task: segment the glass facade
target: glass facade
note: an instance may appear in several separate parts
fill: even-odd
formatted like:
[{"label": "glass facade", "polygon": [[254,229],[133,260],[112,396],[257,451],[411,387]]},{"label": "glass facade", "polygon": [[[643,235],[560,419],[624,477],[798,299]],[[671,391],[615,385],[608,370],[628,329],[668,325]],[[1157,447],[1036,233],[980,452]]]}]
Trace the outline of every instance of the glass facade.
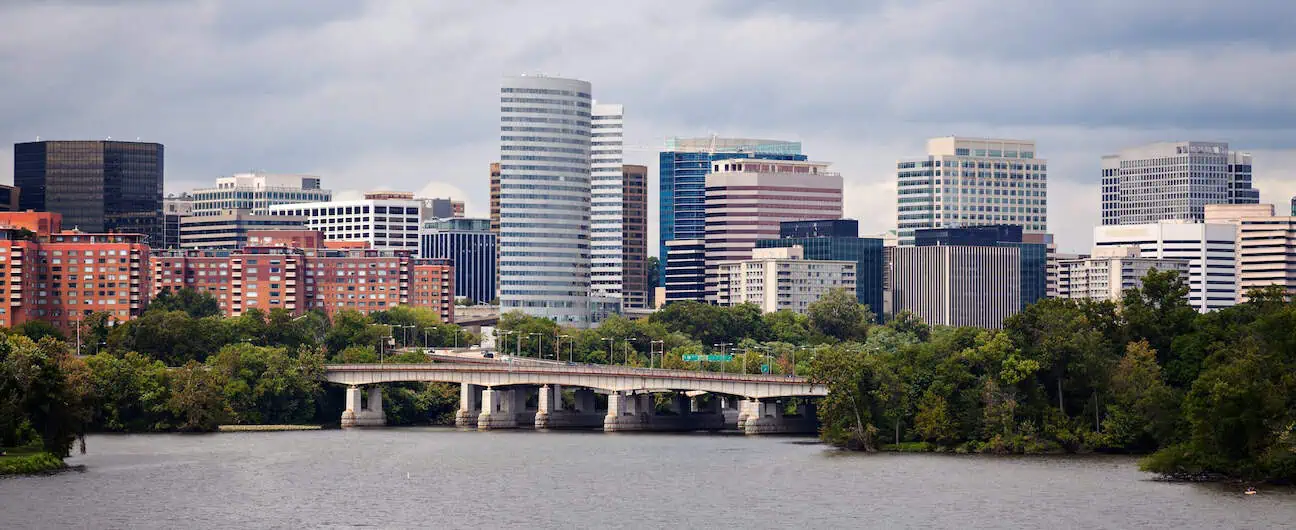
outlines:
[{"label": "glass facade", "polygon": [[666,242],[672,240],[703,239],[705,234],[705,177],[711,170],[713,161],[743,158],[801,161],[808,159],[801,151],[801,143],[772,140],[718,138],[676,139],[670,141],[666,150],[659,154],[659,252],[661,273],[664,278],[668,266]]},{"label": "glass facade", "polygon": [[490,219],[452,219],[439,222],[426,223],[422,236],[421,258],[443,258],[451,260],[454,267],[455,297],[466,297],[475,302],[488,302],[494,299],[496,286],[496,260],[497,237],[490,229]]},{"label": "glass facade", "polygon": [[146,243],[158,245],[162,239],[163,225],[162,205],[164,150],[160,143],[98,141],[45,141],[14,144],[14,184],[24,191],[20,195],[20,208],[61,213],[64,226],[88,232],[118,232],[144,234]]},{"label": "glass facade", "polygon": [[882,239],[858,237],[858,222],[853,220],[813,221],[784,222],[780,224],[781,238],[758,240],[755,248],[785,248],[800,245],[804,251],[804,260],[828,260],[851,261],[856,263],[856,295],[859,302],[868,306],[879,322],[884,312],[883,301],[883,282],[884,260]]}]

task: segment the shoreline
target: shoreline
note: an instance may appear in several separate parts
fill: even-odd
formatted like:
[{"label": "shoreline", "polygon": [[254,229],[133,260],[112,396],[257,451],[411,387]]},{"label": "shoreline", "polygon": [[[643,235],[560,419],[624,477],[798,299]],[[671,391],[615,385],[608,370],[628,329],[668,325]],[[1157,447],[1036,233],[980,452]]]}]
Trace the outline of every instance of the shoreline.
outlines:
[{"label": "shoreline", "polygon": [[270,432],[293,431],[312,431],[324,429],[322,425],[219,425],[216,432]]},{"label": "shoreline", "polygon": [[68,468],[67,464],[60,458],[48,452],[39,452],[21,455],[12,455],[0,457],[0,476],[36,475],[58,471]]}]

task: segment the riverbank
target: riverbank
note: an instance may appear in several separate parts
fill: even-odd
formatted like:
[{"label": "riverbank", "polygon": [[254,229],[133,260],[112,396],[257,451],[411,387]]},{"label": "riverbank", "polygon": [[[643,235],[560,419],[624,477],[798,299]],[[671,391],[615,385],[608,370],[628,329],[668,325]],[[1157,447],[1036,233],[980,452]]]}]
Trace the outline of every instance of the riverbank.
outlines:
[{"label": "riverbank", "polygon": [[265,432],[288,431],[310,431],[323,429],[321,425],[222,425],[218,427],[218,432]]},{"label": "riverbank", "polygon": [[67,466],[62,459],[50,453],[41,451],[37,449],[21,449],[6,450],[6,456],[0,456],[0,475],[36,474],[65,469]]}]

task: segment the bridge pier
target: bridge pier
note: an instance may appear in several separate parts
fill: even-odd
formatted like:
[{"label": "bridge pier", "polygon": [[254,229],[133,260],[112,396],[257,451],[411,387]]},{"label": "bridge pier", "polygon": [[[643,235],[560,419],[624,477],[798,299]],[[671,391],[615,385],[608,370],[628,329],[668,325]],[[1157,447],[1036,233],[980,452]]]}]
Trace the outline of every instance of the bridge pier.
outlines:
[{"label": "bridge pier", "polygon": [[794,416],[785,416],[783,411],[784,407],[780,400],[772,399],[753,401],[754,407],[743,426],[744,432],[749,435],[772,434],[808,434],[817,432],[818,425],[813,404],[804,403],[798,406],[798,414]]},{"label": "bridge pier", "polygon": [[341,428],[385,426],[385,416],[382,406],[382,388],[376,385],[368,387],[368,400],[367,404],[363,402],[362,387],[355,385],[349,385],[346,391],[345,403],[346,407],[341,415]]},{"label": "bridge pier", "polygon": [[461,384],[460,403],[459,409],[456,414],[455,423],[456,427],[471,428],[475,428],[482,409],[481,405],[482,389],[479,385],[466,384]]},{"label": "bridge pier", "polygon": [[644,426],[643,418],[637,412],[636,405],[639,401],[638,397],[625,391],[619,391],[608,394],[608,409],[604,421],[604,430],[608,432],[631,431],[643,430]]},{"label": "bridge pier", "polygon": [[509,429],[517,427],[517,421],[516,402],[514,398],[514,390],[503,390],[487,387],[482,391],[481,412],[477,418],[476,427],[480,430]]}]

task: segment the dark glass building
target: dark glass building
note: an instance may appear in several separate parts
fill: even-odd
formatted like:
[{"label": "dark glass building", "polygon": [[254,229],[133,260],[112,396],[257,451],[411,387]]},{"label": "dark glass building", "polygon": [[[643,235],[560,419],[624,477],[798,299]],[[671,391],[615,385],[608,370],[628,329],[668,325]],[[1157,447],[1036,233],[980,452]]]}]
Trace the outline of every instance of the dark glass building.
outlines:
[{"label": "dark glass building", "polygon": [[1024,307],[1046,297],[1047,289],[1047,244],[1024,242],[1022,226],[1018,225],[985,225],[956,228],[920,229],[915,231],[915,246],[1020,246],[1022,307]]},{"label": "dark glass building", "polygon": [[875,238],[858,238],[858,221],[849,219],[780,222],[780,239],[757,240],[756,248],[785,248],[799,245],[803,247],[805,259],[851,261],[856,263],[856,294],[858,302],[868,305],[880,322],[883,314],[883,273],[884,269],[883,240]]},{"label": "dark glass building", "polygon": [[455,297],[467,297],[475,302],[485,303],[495,299],[497,235],[491,229],[491,219],[452,218],[426,222],[422,234],[421,258],[444,258],[453,261]]},{"label": "dark glass building", "polygon": [[115,232],[144,234],[146,243],[157,245],[162,239],[163,218],[162,205],[164,154],[163,144],[154,143],[104,141],[40,141],[14,144],[14,183],[23,190],[19,199],[20,209],[61,213],[65,227],[91,232]]}]

